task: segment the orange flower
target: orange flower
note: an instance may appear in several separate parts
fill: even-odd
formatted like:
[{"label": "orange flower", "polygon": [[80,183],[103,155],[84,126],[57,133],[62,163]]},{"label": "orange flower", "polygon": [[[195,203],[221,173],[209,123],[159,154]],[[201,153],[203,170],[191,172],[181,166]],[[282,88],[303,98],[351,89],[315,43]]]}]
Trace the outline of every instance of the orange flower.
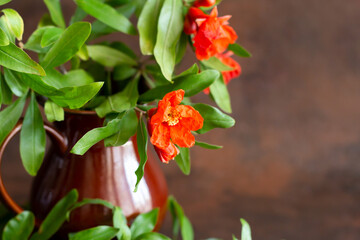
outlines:
[{"label": "orange flower", "polygon": [[158,108],[151,109],[149,112],[150,121],[149,122],[149,131],[151,136],[150,140],[158,154],[162,162],[168,162],[176,156],[179,152],[179,151],[174,144],[176,144],[180,147],[191,147],[195,144],[195,139],[191,132],[202,128],[203,124],[203,119],[199,112],[194,109],[193,107],[185,105],[179,105],[183,99],[185,91],[180,89],[166,94],[163,99],[159,101]]},{"label": "orange flower", "polygon": [[239,64],[232,58],[231,57],[233,54],[233,52],[229,51],[229,52],[222,54],[218,54],[217,56],[220,61],[226,65],[234,69],[227,71],[221,71],[225,84],[228,84],[232,78],[233,79],[239,77],[241,73],[241,68]]},{"label": "orange flower", "polygon": [[217,7],[214,7],[209,17],[202,19],[197,19],[196,22],[199,27],[196,34],[194,38],[194,46],[196,49],[195,53],[198,59],[201,60],[207,59],[217,54],[224,52],[227,48],[229,44],[235,43],[237,36],[235,32],[232,27],[228,26],[228,20],[232,17],[230,16],[217,17],[218,14]]},{"label": "orange flower", "polygon": [[216,0],[197,0],[193,5],[193,7],[209,7],[213,6],[216,2]]},{"label": "orange flower", "polygon": [[[233,52],[229,51],[223,54],[217,54],[216,57],[223,63],[228,66],[232,68],[232,70],[226,71],[222,71],[223,81],[224,79],[225,84],[228,84],[230,81],[231,80],[240,76],[241,72],[241,68],[239,64],[232,58],[231,57],[233,54]],[[209,94],[209,88],[204,89],[204,93]]]},{"label": "orange flower", "polygon": [[184,31],[187,35],[194,34],[196,33],[198,28],[196,23],[196,19],[201,18],[208,18],[209,16],[199,9],[194,7],[191,7],[188,12],[185,18],[184,27]]}]

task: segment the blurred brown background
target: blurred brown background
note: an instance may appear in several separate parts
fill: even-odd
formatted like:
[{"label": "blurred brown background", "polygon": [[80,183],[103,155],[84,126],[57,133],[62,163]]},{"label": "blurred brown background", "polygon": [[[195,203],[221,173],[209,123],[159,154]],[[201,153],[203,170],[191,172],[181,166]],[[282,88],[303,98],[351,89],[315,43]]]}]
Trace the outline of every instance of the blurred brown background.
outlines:
[{"label": "blurred brown background", "polygon": [[[294,239],[345,240],[360,239],[360,125],[360,112],[358,106],[360,99],[360,0],[305,0],[301,1],[289,0],[224,0],[219,9],[220,15],[233,15],[230,23],[239,35],[238,42],[254,53],[252,59],[238,59],[243,69],[243,75],[229,84],[233,106],[233,116],[238,122],[233,129],[212,131],[201,139],[224,146],[223,150],[211,151],[194,147],[192,154],[192,174],[187,177],[180,172],[174,163],[163,167],[171,193],[179,200],[194,225],[197,240],[212,237],[230,239],[233,232],[240,237],[240,217],[246,218],[251,225],[254,239]],[[29,180],[17,158],[17,143],[13,142],[12,149],[8,150],[5,170],[7,185],[14,197],[26,203]],[[25,19],[25,36],[32,32],[45,9],[41,0],[14,0],[9,6],[17,9]],[[69,0],[62,0],[67,16],[73,12],[73,3]],[[208,97],[202,94],[193,100],[209,102]],[[163,232],[170,233],[170,220],[163,226]]]}]

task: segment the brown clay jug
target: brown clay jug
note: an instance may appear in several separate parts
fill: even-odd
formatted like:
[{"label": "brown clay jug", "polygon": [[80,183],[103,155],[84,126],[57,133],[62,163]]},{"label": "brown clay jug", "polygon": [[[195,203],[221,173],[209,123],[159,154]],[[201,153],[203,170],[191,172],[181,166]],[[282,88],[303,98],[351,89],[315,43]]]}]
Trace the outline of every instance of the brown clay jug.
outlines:
[{"label": "brown clay jug", "polygon": [[[159,208],[158,226],[161,222],[165,214],[168,191],[164,176],[156,161],[148,153],[148,161],[145,167],[144,177],[139,184],[137,192],[133,192],[136,181],[135,171],[139,164],[139,156],[137,150],[136,137],[134,137],[125,144],[117,147],[104,147],[103,140],[92,147],[82,156],[71,154],[70,151],[73,146],[85,133],[94,128],[101,127],[104,122],[94,112],[86,111],[76,111],[66,110],[64,121],[55,123],[55,128],[46,124],[45,128],[54,143],[50,148],[38,173],[33,182],[31,193],[30,205],[39,223],[44,219],[53,206],[72,189],[77,188],[79,195],[79,200],[86,198],[98,198],[106,200],[117,206],[121,207],[129,222],[139,214],[149,211],[154,208]],[[63,225],[61,232],[65,233],[74,232],[101,224],[111,224],[112,218],[112,211],[100,205],[86,205],[75,210],[71,215],[70,222]],[[0,190],[4,203],[17,213],[24,211],[11,198],[7,192],[0,175]],[[0,163],[5,148],[10,140],[21,128],[20,122],[4,141],[0,149]]]}]

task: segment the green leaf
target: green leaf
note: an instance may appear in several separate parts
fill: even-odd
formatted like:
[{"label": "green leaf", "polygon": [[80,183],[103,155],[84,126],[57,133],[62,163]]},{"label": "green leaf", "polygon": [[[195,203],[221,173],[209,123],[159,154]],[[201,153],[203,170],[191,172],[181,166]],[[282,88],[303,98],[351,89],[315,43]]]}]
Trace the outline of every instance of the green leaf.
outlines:
[{"label": "green leaf", "polygon": [[0,112],[0,120],[1,124],[0,133],[0,144],[3,144],[2,143],[15,126],[19,119],[22,113],[25,104],[26,96],[25,94],[24,96],[16,100],[16,101]]},{"label": "green leaf", "polygon": [[0,74],[0,80],[1,96],[2,104],[6,104],[7,105],[11,103],[12,101],[12,92],[6,83],[2,74]]},{"label": "green leaf", "polygon": [[130,227],[132,239],[136,239],[139,236],[145,233],[152,232],[155,227],[157,221],[159,210],[157,207],[156,209],[154,209],[149,212],[138,215],[132,224],[131,225],[131,229]]},{"label": "green leaf", "polygon": [[0,6],[3,5],[7,4],[8,3],[12,1],[10,0],[0,0]]},{"label": "green leaf", "polygon": [[180,152],[175,158],[175,160],[177,164],[182,171],[185,175],[189,175],[191,170],[191,168],[190,153],[189,148],[182,148],[178,147],[180,151]]},{"label": "green leaf", "polygon": [[38,53],[47,53],[50,48],[51,47],[48,47],[42,48],[41,43],[42,37],[45,31],[46,31],[49,29],[55,28],[52,26],[44,26],[46,27],[41,27],[35,30],[31,35],[24,46],[24,48]]},{"label": "green leaf", "polygon": [[218,109],[209,105],[203,104],[194,104],[193,106],[201,115],[204,119],[203,127],[200,130],[196,131],[200,134],[201,134],[205,133],[214,128],[229,128],[235,125],[235,120],[231,117],[223,113]]},{"label": "green leaf", "polygon": [[21,72],[39,75],[44,76],[45,72],[41,66],[37,63],[32,60],[25,52],[16,46],[12,43],[8,44],[10,45],[4,46],[0,46],[0,65],[13,70]]},{"label": "green leaf", "polygon": [[242,225],[242,227],[241,240],[252,240],[251,234],[251,230],[249,225],[246,220],[241,218],[240,220]]},{"label": "green leaf", "polygon": [[0,27],[0,46],[5,46],[9,45],[10,41],[5,31]]},{"label": "green leaf", "polygon": [[190,75],[195,75],[199,73],[199,69],[197,64],[196,63],[191,66],[191,67],[184,71],[180,74],[175,77],[174,76],[174,81],[181,78],[182,77],[184,77]]},{"label": "green leaf", "polygon": [[81,231],[73,235],[70,235],[69,233],[69,240],[90,240],[88,239],[95,240],[110,240],[114,237],[115,237],[118,232],[119,232],[119,229],[113,227],[107,226],[98,226],[92,228]]},{"label": "green leaf", "polygon": [[236,44],[231,44],[228,46],[228,50],[233,52],[235,54],[241,57],[250,57],[252,56],[251,53],[250,53],[244,48],[238,44],[234,43]]},{"label": "green leaf", "polygon": [[54,206],[40,226],[38,232],[33,235],[30,240],[46,240],[50,238],[51,236],[55,234],[65,221],[66,219],[66,214],[69,209],[75,204],[78,198],[78,192],[74,189],[73,189]]},{"label": "green leaf", "polygon": [[232,239],[234,240],[238,240],[238,238],[234,235],[232,235]]},{"label": "green leaf", "polygon": [[76,209],[88,204],[101,205],[106,207],[110,209],[114,209],[114,205],[107,201],[102,199],[92,199],[84,198],[79,202],[75,203],[67,212],[66,217],[67,221],[69,221],[71,212],[75,210]]},{"label": "green leaf", "polygon": [[[98,20],[97,20],[92,23],[92,33],[90,37],[90,39],[94,39],[104,35],[110,34],[117,31],[117,30],[105,24]],[[136,9],[134,2],[131,2],[118,8],[116,8],[116,11],[124,16],[129,19]],[[107,4],[110,4],[108,1]]]},{"label": "green leaf", "polygon": [[15,36],[12,31],[9,27],[5,17],[4,15],[0,17],[0,28],[3,30],[10,42],[15,43]]},{"label": "green leaf", "polygon": [[222,146],[210,144],[204,142],[196,141],[195,140],[195,145],[196,145],[203,148],[215,150],[215,149],[219,149],[223,148]]},{"label": "green leaf", "polygon": [[138,93],[138,87],[139,75],[135,76],[133,80],[129,83],[127,85],[123,91],[111,96],[107,97],[106,101],[105,101],[99,106],[95,109],[95,110],[99,117],[103,117],[107,115],[108,113],[113,112],[117,112],[119,113],[130,109],[136,106],[139,94]]},{"label": "green leaf", "polygon": [[183,76],[176,79],[173,84],[166,85],[157,87],[150,90],[141,95],[139,99],[140,102],[150,102],[156,99],[160,99],[164,97],[167,93],[175,90],[182,89],[185,91],[185,96],[188,97],[192,96],[198,93],[211,85],[220,75],[218,71],[214,70],[205,70],[198,74],[188,75]]},{"label": "green leaf", "polygon": [[160,65],[162,72],[166,79],[171,81],[173,72],[175,66],[176,54],[176,45],[180,38],[181,34],[183,30],[183,15],[182,10],[183,4],[181,0],[168,0],[164,2],[161,10],[158,23],[158,28],[156,42],[154,50],[154,55],[158,64]]},{"label": "green leaf", "polygon": [[127,55],[113,48],[107,46],[101,45],[89,45],[88,48],[89,56],[95,61],[105,66],[110,67],[115,67],[113,66],[124,64],[134,66],[132,65],[137,65],[137,62],[133,59]]},{"label": "green leaf", "polygon": [[138,57],[132,49],[124,43],[122,42],[117,41],[113,42],[109,45],[110,47],[118,50],[122,52],[135,60],[139,58]]},{"label": "green leaf", "polygon": [[137,177],[137,181],[135,185],[135,189],[134,192],[138,191],[137,190],[138,185],[144,174],[144,171],[145,165],[147,161],[147,153],[148,141],[148,137],[145,123],[142,120],[140,116],[139,121],[139,123],[137,129],[137,138],[138,152],[140,159],[140,163],[135,173]]},{"label": "green leaf", "polygon": [[119,129],[122,115],[118,116],[120,117],[114,119],[107,124],[106,126],[98,128],[95,128],[86,133],[74,146],[71,151],[71,153],[79,155],[83,155],[85,153],[94,145],[104,139],[111,136],[116,133]]},{"label": "green leaf", "polygon": [[113,217],[113,223],[114,227],[119,228],[120,230],[117,235],[117,239],[120,240],[130,240],[131,238],[131,232],[127,224],[127,222],[126,218],[123,213],[120,207],[115,207]]},{"label": "green leaf", "polygon": [[46,28],[42,36],[40,44],[42,48],[46,47],[56,42],[64,31],[63,29],[56,27],[50,27]]},{"label": "green leaf", "polygon": [[62,88],[57,91],[61,92],[56,95],[50,95],[49,98],[62,107],[68,107],[71,109],[77,109],[82,107],[83,106],[98,93],[102,86],[103,86],[103,82],[95,82],[90,84],[81,86],[73,87],[68,87]]},{"label": "green leaf", "polygon": [[112,7],[98,0],[75,0],[76,4],[86,12],[90,15],[96,18],[105,24],[121,32],[134,35],[136,34],[136,30],[128,19],[123,15],[119,13]]},{"label": "green leaf", "polygon": [[156,36],[159,16],[161,8],[163,4],[164,0],[148,0],[145,4],[139,18],[137,26],[139,31],[139,36],[140,48],[143,55],[152,55],[155,46],[156,40]]},{"label": "green leaf", "polygon": [[76,22],[82,21],[87,15],[87,13],[79,7],[77,6],[74,14],[71,18],[70,23],[70,25]]},{"label": "green leaf", "polygon": [[81,60],[86,61],[89,59],[89,55],[87,46],[88,45],[84,44],[77,53],[77,56],[80,57]]},{"label": "green leaf", "polygon": [[20,135],[20,153],[23,165],[25,169],[30,175],[35,176],[37,173],[42,163],[45,152],[46,142],[46,135],[42,118],[40,111],[37,104],[34,92],[31,92],[31,100],[25,115]]},{"label": "green leaf", "polygon": [[202,60],[201,63],[205,65],[205,66],[209,68],[218,70],[219,71],[228,71],[233,70],[233,68],[227,65],[222,62],[216,57],[210,57],[210,58],[206,60]]},{"label": "green leaf", "polygon": [[78,70],[73,70],[68,72],[64,75],[63,76],[61,80],[61,86],[64,87],[71,87],[88,85],[89,84],[94,83],[94,80],[92,76],[88,73],[82,69],[76,69]]},{"label": "green leaf", "polygon": [[34,228],[35,224],[35,218],[33,214],[29,211],[23,211],[23,212],[19,214],[15,217],[10,220],[6,225],[3,231],[2,238],[4,240],[28,239]]},{"label": "green leaf", "polygon": [[20,97],[24,95],[28,92],[28,88],[27,85],[17,78],[13,71],[10,70],[6,68],[4,68],[4,77],[7,84],[11,90],[15,95]]},{"label": "green leaf", "polygon": [[63,121],[64,119],[64,112],[63,108],[59,106],[55,103],[49,100],[45,102],[45,104],[44,108],[45,114],[49,122],[59,121]]},{"label": "green leaf", "polygon": [[135,75],[138,70],[130,66],[124,65],[119,65],[114,68],[113,75],[113,79],[116,81],[120,81],[125,80]]},{"label": "green leaf", "polygon": [[216,80],[214,82],[211,86],[210,84],[210,91],[211,95],[219,107],[224,111],[228,113],[231,113],[232,111],[230,97],[226,84],[225,85],[223,77],[221,74],[220,77]]},{"label": "green leaf", "polygon": [[178,227],[180,227],[181,231],[181,235],[183,240],[193,240],[194,238],[193,228],[190,221],[189,220],[185,215],[182,208],[177,202],[174,197],[170,196],[168,199],[168,207],[172,216],[173,220],[173,226],[174,238],[176,239],[178,232]]},{"label": "green leaf", "polygon": [[188,41],[188,36],[184,33],[186,32],[182,32],[179,42],[177,43],[176,50],[176,59],[175,64],[176,64],[180,63],[184,56],[186,52],[186,49]]},{"label": "green leaf", "polygon": [[62,28],[64,28],[66,27],[61,7],[60,0],[44,0],[44,2],[49,10],[52,21],[58,26]]},{"label": "green leaf", "polygon": [[68,27],[61,35],[48,52],[45,56],[42,62],[42,66],[45,68],[50,68],[58,66],[66,62],[72,58],[80,49],[87,39],[91,31],[91,27],[90,23],[84,22],[77,22]]},{"label": "green leaf", "polygon": [[4,19],[7,24],[9,30],[13,33],[16,38],[20,41],[22,40],[22,36],[24,31],[24,24],[23,20],[19,14],[18,12],[13,9],[7,8],[8,9],[3,9],[2,11],[4,14]]},{"label": "green leaf", "polygon": [[104,140],[104,143],[106,147],[111,146],[119,146],[124,144],[136,133],[137,127],[137,116],[134,110],[129,110],[121,119],[119,125],[118,132],[115,134],[109,137]]},{"label": "green leaf", "polygon": [[162,234],[155,232],[147,232],[149,233],[145,233],[137,237],[135,240],[171,240],[170,238]]}]

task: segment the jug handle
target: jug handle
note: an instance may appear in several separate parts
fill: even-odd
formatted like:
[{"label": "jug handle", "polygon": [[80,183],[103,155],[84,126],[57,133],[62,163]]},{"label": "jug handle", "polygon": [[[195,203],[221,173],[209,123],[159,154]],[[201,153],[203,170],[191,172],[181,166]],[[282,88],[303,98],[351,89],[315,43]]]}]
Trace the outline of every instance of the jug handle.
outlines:
[{"label": "jug handle", "polygon": [[[6,147],[12,138],[21,130],[22,124],[22,120],[20,120],[16,125],[14,128],[4,140],[0,147],[0,193],[2,202],[10,209],[14,211],[17,215],[23,211],[23,208],[21,207],[11,198],[4,185],[1,173],[1,166],[3,154],[5,150]],[[49,125],[46,123],[44,123],[44,127],[46,131],[49,135],[53,141],[57,142],[59,147],[60,151],[64,153],[66,152],[68,148],[67,139],[59,132],[53,127]]]}]

